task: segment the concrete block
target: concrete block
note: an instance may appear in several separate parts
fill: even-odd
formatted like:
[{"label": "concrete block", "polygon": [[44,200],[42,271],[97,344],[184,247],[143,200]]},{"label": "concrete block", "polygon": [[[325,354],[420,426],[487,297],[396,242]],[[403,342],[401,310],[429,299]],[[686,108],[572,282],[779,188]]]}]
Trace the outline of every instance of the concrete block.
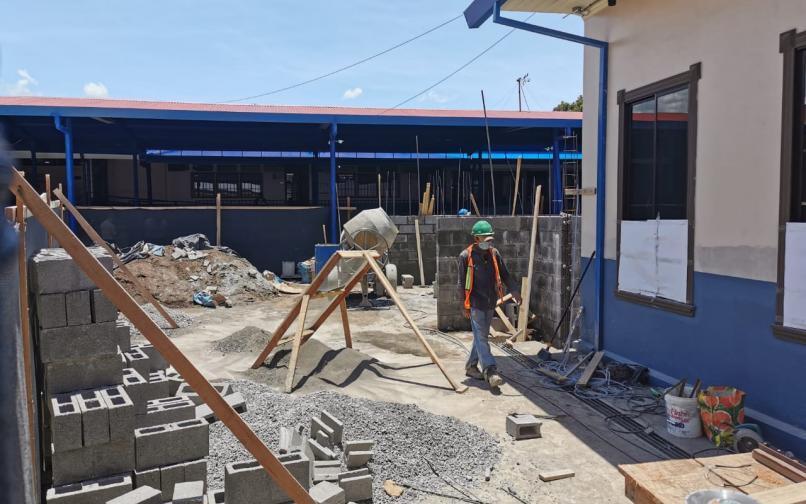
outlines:
[{"label": "concrete block", "polygon": [[214,489],[207,492],[207,504],[226,504],[225,497],[225,493],[224,489]]},{"label": "concrete block", "polygon": [[67,320],[68,326],[92,324],[92,320],[90,292],[86,290],[67,292],[65,297]]},{"label": "concrete block", "polygon": [[118,475],[67,485],[54,487],[46,491],[46,503],[71,504],[104,504],[132,490],[132,478],[128,475]]},{"label": "concrete block", "polygon": [[132,401],[134,405],[136,415],[145,415],[149,392],[149,383],[142,375],[132,368],[124,368],[122,371],[122,376],[124,389]]},{"label": "concrete block", "polygon": [[175,485],[183,482],[185,478],[184,473],[184,467],[180,464],[169,465],[160,467],[160,474],[162,499],[166,501],[170,500],[172,497]]},{"label": "concrete block", "polygon": [[304,441],[301,432],[302,427],[300,426],[296,429],[284,427],[280,427],[278,447],[278,452],[281,454],[301,452],[303,447]]},{"label": "concrete block", "polygon": [[138,415],[135,419],[135,425],[139,428],[159,425],[195,419],[195,413],[196,407],[190,399],[179,397],[168,397],[164,398],[149,400],[146,404],[146,415]]},{"label": "concrete block", "polygon": [[173,495],[173,504],[203,504],[204,498],[204,482],[200,481],[185,481],[187,482],[178,483],[174,486]]},{"label": "concrete block", "polygon": [[172,374],[170,375],[166,374],[166,379],[168,383],[168,389],[169,395],[175,396],[182,384],[186,383],[182,377],[178,374]]},{"label": "concrete block", "polygon": [[372,487],[373,479],[371,475],[362,475],[346,478],[340,478],[338,482],[339,486],[345,491],[345,499],[351,501],[360,501],[372,499],[373,488]]},{"label": "concrete block", "polygon": [[53,485],[61,485],[101,477],[130,472],[134,466],[134,446],[131,440],[84,447],[74,450],[59,452],[54,452],[51,444],[51,469]]},{"label": "concrete block", "polygon": [[330,449],[323,446],[316,441],[312,439],[307,439],[307,445],[313,455],[314,460],[331,460],[335,459],[335,453]]},{"label": "concrete block", "polygon": [[135,445],[136,461],[135,466],[138,470],[196,460],[207,456],[209,452],[209,424],[201,420],[194,419],[180,422],[135,429]]},{"label": "concrete block", "polygon": [[323,423],[332,430],[333,434],[330,436],[334,444],[341,445],[343,440],[343,436],[344,426],[343,422],[325,410],[322,410],[320,417],[321,422]]},{"label": "concrete block", "polygon": [[185,481],[203,481],[206,488],[207,472],[207,460],[203,458],[197,460],[183,463]]},{"label": "concrete block", "polygon": [[46,329],[58,327],[63,327],[67,325],[67,321],[65,299],[64,293],[55,293],[53,294],[44,294],[36,297],[35,303],[38,325],[39,329]]},{"label": "concrete block", "polygon": [[363,468],[359,469],[343,472],[339,473],[338,477],[338,481],[347,478],[353,478],[361,476],[369,475],[370,473],[369,468]]},{"label": "concrete block", "polygon": [[[224,397],[225,401],[238,413],[241,414],[247,411],[247,407],[246,402],[241,393],[236,392],[236,393],[231,394]],[[218,420],[210,407],[205,404],[201,404],[195,407],[195,418],[200,419],[205,419],[208,423],[212,423]]]},{"label": "concrete block", "polygon": [[111,441],[116,441],[128,439],[133,439],[135,424],[135,410],[133,402],[126,392],[123,386],[117,386],[100,390],[101,395],[108,409],[109,421],[109,435]]},{"label": "concrete block", "polygon": [[151,372],[160,370],[164,370],[170,366],[167,361],[151,343],[141,343],[134,346],[131,348],[138,348],[144,352],[148,356],[150,367],[149,371]]},{"label": "concrete block", "polygon": [[134,480],[134,485],[136,488],[144,486],[149,486],[161,491],[162,485],[161,487],[160,467],[150,469],[142,470],[135,469],[133,472]]},{"label": "concrete block", "polygon": [[314,461],[312,471],[312,480],[314,484],[325,481],[337,482],[341,471],[341,462],[337,460],[331,461]]},{"label": "concrete block", "polygon": [[[30,259],[30,287],[32,292],[36,294],[62,293],[72,291],[92,289],[94,284],[73,261],[71,257],[62,249],[55,248],[53,249],[43,249]],[[101,247],[90,247],[89,250],[108,271],[112,272],[112,258]]]},{"label": "concrete block", "polygon": [[151,371],[151,366],[149,357],[143,350],[135,346],[122,354],[126,357],[127,366],[134,369],[143,376],[148,376]]},{"label": "concrete block", "polygon": [[352,451],[369,451],[373,450],[375,442],[374,440],[358,440],[354,441],[350,441],[344,442],[343,447],[343,451],[346,455]]},{"label": "concrete block", "polygon": [[528,415],[508,415],[506,418],[506,429],[508,434],[516,440],[524,439],[537,438],[541,438],[541,432],[540,430],[541,424],[535,416],[526,414]]},{"label": "concrete block", "polygon": [[91,318],[93,322],[98,323],[103,322],[116,321],[118,316],[117,308],[114,305],[103,293],[100,289],[93,289],[91,292]]},{"label": "concrete block", "polygon": [[317,484],[311,488],[309,493],[314,502],[318,504],[346,504],[345,491],[340,487],[330,482],[325,481]]},{"label": "concrete block", "polygon": [[110,442],[109,418],[107,406],[99,390],[85,391],[75,395],[81,412],[82,427],[83,447],[104,444]]},{"label": "concrete block", "polygon": [[267,503],[271,501],[271,480],[262,467],[256,460],[248,460],[225,465],[225,492],[227,504],[240,504]]},{"label": "concrete block", "polygon": [[[190,399],[197,405],[205,403],[201,398],[186,382],[182,382],[182,383],[173,395],[185,397]],[[215,389],[223,396],[230,395],[236,393],[230,383],[226,383],[224,384],[212,384]]]},{"label": "concrete block", "polygon": [[157,488],[149,486],[141,486],[109,501],[105,504],[162,504],[162,500],[161,491]]},{"label": "concrete block", "polygon": [[320,430],[316,432],[315,439],[319,444],[327,448],[333,449],[334,445],[333,441],[330,436],[321,430]]},{"label": "concrete block", "polygon": [[372,451],[357,451],[355,450],[345,454],[344,459],[346,465],[348,469],[352,469],[362,467],[364,466],[372,459],[373,453]]},{"label": "concrete block", "polygon": [[413,288],[414,280],[414,276],[412,275],[407,274],[403,274],[401,278],[402,278],[402,284],[404,289],[411,289]]},{"label": "concrete block", "polygon": [[164,371],[153,371],[143,375],[147,380],[149,385],[148,390],[147,399],[151,400],[171,397],[170,390],[170,384],[167,376]]},{"label": "concrete block", "polygon": [[311,418],[310,433],[310,438],[315,439],[318,432],[324,432],[327,436],[332,438],[335,434],[332,428],[319,418]]},{"label": "concrete block", "polygon": [[49,420],[53,450],[57,452],[77,449],[83,447],[83,437],[82,430],[81,413],[78,402],[77,396],[69,394],[62,394],[52,397],[48,403],[49,413]]},{"label": "concrete block", "polygon": [[116,327],[113,321],[108,323],[42,329],[39,333],[39,351],[40,359],[44,363],[76,359],[85,359],[92,356],[115,355],[118,347],[114,332]]},{"label": "concrete block", "polygon": [[[306,491],[311,487],[311,461],[301,453],[295,453],[279,456],[278,459],[282,464],[300,484]],[[272,485],[271,496],[271,503],[278,504],[292,501],[291,499],[280,487],[274,480],[270,480]]]},{"label": "concrete block", "polygon": [[115,329],[114,333],[117,344],[121,352],[125,352],[129,350],[131,346],[131,330],[128,324],[122,321],[116,321]]}]

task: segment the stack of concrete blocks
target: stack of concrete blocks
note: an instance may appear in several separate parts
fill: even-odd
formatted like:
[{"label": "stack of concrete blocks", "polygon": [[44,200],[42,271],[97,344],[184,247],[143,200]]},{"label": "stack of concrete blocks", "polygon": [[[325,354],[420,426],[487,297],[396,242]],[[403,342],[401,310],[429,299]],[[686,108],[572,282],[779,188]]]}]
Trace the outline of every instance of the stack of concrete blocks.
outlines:
[{"label": "stack of concrete blocks", "polygon": [[[530,309],[538,317],[534,325],[540,335],[552,334],[570,297],[570,293],[579,271],[580,218],[563,215],[539,217]],[[459,277],[458,255],[472,243],[470,232],[478,217],[439,216],[436,223],[437,257],[437,321],[439,330],[470,330],[470,323],[462,314],[462,300],[458,286]],[[508,269],[515,279],[516,286],[519,292],[522,278],[527,276],[532,217],[516,216],[512,217],[485,217],[492,225],[495,232],[495,247],[499,250]],[[558,341],[567,334],[562,329]],[[575,298],[574,308],[579,305],[579,298]]]},{"label": "stack of concrete blocks", "polygon": [[[229,504],[275,504],[292,502],[290,498],[266,472],[264,468],[255,460],[247,460],[225,465],[225,485],[222,502]],[[300,452],[278,455],[278,459],[307,492],[311,487],[311,460]],[[219,499],[220,491],[208,492],[208,501]]]},{"label": "stack of concrete blocks", "polygon": [[436,222],[442,216],[391,216],[392,220],[397,227],[399,232],[394,244],[389,252],[389,262],[397,266],[398,275],[413,275],[415,285],[420,285],[420,277],[414,220],[419,218],[420,237],[423,266],[426,285],[430,284],[436,279],[436,259],[437,255],[436,234]]}]

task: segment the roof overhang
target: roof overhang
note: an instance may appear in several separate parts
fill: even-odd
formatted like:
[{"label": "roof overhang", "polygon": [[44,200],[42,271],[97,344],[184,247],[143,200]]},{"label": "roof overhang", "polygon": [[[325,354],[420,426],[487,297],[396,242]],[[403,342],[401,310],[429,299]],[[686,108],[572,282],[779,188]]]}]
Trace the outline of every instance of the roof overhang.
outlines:
[{"label": "roof overhang", "polygon": [[464,13],[467,24],[470,28],[477,28],[492,16],[495,4],[499,2],[502,10],[509,11],[547,13],[580,15],[584,17],[598,13],[608,5],[607,0],[474,0],[466,9]]}]

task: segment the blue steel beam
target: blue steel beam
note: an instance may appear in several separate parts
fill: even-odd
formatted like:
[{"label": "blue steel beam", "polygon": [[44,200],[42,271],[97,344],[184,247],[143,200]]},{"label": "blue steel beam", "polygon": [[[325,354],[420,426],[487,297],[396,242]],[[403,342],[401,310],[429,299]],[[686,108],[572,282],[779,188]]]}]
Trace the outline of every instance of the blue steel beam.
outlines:
[{"label": "blue steel beam", "polygon": [[465,12],[466,20],[470,28],[476,28],[489,18],[491,9],[494,23],[546,36],[597,48],[599,49],[599,99],[597,119],[598,128],[597,137],[597,179],[596,202],[596,236],[595,279],[596,289],[594,346],[598,350],[603,349],[604,315],[604,262],[605,220],[606,142],[608,69],[608,54],[609,46],[607,42],[548,28],[501,16],[501,7],[507,0],[474,0]]},{"label": "blue steel beam", "polygon": [[551,213],[557,215],[563,210],[563,183],[561,170],[560,153],[560,142],[561,138],[559,131],[555,131],[555,135],[553,144],[552,159],[552,178]]},{"label": "blue steel beam", "polygon": [[[74,165],[73,154],[72,127],[71,118],[66,118],[63,123],[60,115],[54,115],[54,125],[57,130],[63,134],[65,145],[65,152],[66,184],[67,198],[71,203],[75,204],[74,193]],[[74,233],[76,230],[76,223],[72,215],[68,215],[68,222],[71,229]]]},{"label": "blue steel beam", "polygon": [[336,154],[337,136],[338,128],[337,123],[331,121],[330,126],[329,146],[330,148],[330,191],[331,213],[330,231],[331,243],[339,243],[338,217],[339,205],[337,197],[337,179],[336,175],[337,169],[337,159]]}]

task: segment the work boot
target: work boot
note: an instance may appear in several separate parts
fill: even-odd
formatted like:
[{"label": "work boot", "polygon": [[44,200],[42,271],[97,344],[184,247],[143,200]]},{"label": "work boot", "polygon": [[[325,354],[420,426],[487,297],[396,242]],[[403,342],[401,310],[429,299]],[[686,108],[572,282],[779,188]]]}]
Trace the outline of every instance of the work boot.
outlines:
[{"label": "work boot", "polygon": [[474,379],[480,380],[484,380],[484,376],[475,364],[474,366],[470,366],[466,367],[466,376],[467,376]]},{"label": "work boot", "polygon": [[496,368],[493,366],[491,366],[485,370],[486,380],[491,388],[497,388],[503,384],[503,380],[497,372]]}]

